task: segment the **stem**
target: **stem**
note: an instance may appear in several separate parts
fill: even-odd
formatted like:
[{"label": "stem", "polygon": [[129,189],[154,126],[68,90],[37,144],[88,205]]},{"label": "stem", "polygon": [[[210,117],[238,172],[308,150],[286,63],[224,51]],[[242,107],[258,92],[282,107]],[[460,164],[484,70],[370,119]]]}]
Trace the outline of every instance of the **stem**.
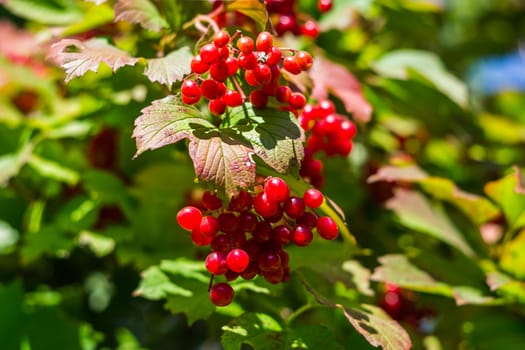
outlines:
[{"label": "stem", "polygon": [[203,22],[208,23],[212,28],[215,34],[216,33],[220,31],[220,29],[215,20],[209,15],[197,15],[194,20],[195,27],[200,31],[204,33],[208,32],[208,27],[204,27],[202,23]]},{"label": "stem", "polygon": [[243,90],[240,85],[235,76],[231,76],[230,78],[234,85],[236,89],[240,94],[243,101],[243,103],[246,99],[246,96]]},{"label": "stem", "polygon": [[314,304],[305,304],[293,312],[285,321],[288,325],[290,324],[297,318],[306,312],[314,308],[323,307],[322,305]]}]

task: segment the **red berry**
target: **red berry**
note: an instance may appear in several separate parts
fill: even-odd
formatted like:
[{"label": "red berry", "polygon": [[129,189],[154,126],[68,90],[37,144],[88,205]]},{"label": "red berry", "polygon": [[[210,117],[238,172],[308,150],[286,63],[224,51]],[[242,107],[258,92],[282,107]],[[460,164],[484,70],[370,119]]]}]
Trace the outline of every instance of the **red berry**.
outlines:
[{"label": "red berry", "polygon": [[318,0],[318,8],[321,12],[325,12],[329,11],[332,7],[332,0]]},{"label": "red berry", "polygon": [[229,56],[230,58],[230,51],[228,47],[223,47],[218,49],[218,54],[219,52],[218,59],[220,63],[220,61],[224,62]]},{"label": "red berry", "polygon": [[185,230],[190,231],[196,228],[200,225],[202,219],[202,215],[201,211],[197,208],[192,206],[187,206],[179,210],[177,214],[177,221],[180,226]]},{"label": "red berry", "polygon": [[311,55],[307,52],[303,51],[299,51],[295,56],[298,63],[302,70],[306,70],[310,69],[313,64],[313,59]]},{"label": "red berry", "polygon": [[301,34],[308,37],[312,38],[316,38],[319,34],[319,29],[317,24],[318,23],[313,20],[307,20],[302,24],[301,29]]},{"label": "red berry", "polygon": [[290,217],[295,219],[300,217],[304,214],[305,210],[305,204],[302,198],[301,198],[293,196],[287,199],[284,203],[283,208],[285,213]]},{"label": "red berry", "polygon": [[219,56],[219,52],[217,48],[214,44],[207,44],[203,46],[202,46],[200,50],[199,54],[202,59],[202,61],[209,64],[213,64],[214,63],[218,60]]},{"label": "red berry", "polygon": [[218,98],[220,93],[220,89],[216,81],[211,79],[205,79],[201,84],[200,90],[201,90],[203,96],[209,100],[212,100]]},{"label": "red berry", "polygon": [[332,101],[326,99],[318,102],[318,109],[319,113],[323,116],[326,116],[335,112],[335,107]]},{"label": "red berry", "polygon": [[252,206],[253,202],[253,198],[251,194],[247,191],[241,190],[237,195],[232,197],[230,202],[228,208],[231,211],[242,212],[246,210],[250,210]]},{"label": "red berry", "polygon": [[265,108],[268,102],[268,96],[261,90],[255,90],[251,92],[250,97],[250,101],[255,108]]},{"label": "red berry", "polygon": [[234,90],[227,90],[223,96],[222,98],[224,102],[227,106],[232,107],[240,106],[242,103],[242,97],[240,93]]},{"label": "red berry", "polygon": [[218,198],[216,194],[212,194],[208,191],[205,191],[202,197],[202,202],[206,209],[211,210],[216,210],[222,207],[222,203],[220,199]]},{"label": "red berry", "polygon": [[307,226],[300,224],[293,229],[292,234],[292,241],[298,246],[299,246],[303,247],[308,245],[312,242],[313,238],[313,234],[311,230]]},{"label": "red berry", "polygon": [[191,239],[193,243],[197,246],[201,247],[209,245],[212,241],[214,239],[210,236],[204,235],[198,228],[191,230]]},{"label": "red berry", "polygon": [[257,36],[256,43],[256,49],[259,51],[266,51],[270,49],[273,45],[273,39],[272,35],[268,32],[262,32]]},{"label": "red berry", "polygon": [[281,15],[275,28],[278,34],[278,35],[282,35],[288,31],[293,31],[295,26],[297,25],[296,21],[295,16],[291,15]]},{"label": "red berry", "polygon": [[279,225],[273,229],[273,240],[277,242],[284,245],[290,243],[291,239],[291,231],[287,226],[283,225]]},{"label": "red berry", "polygon": [[336,223],[335,222],[332,218],[328,216],[325,216],[318,219],[316,226],[318,232],[321,237],[328,240],[332,240],[336,238],[337,238],[339,231]]},{"label": "red berry", "polygon": [[315,209],[319,207],[323,202],[324,198],[323,194],[318,190],[314,188],[309,188],[311,189],[306,190],[303,196],[303,199],[306,206],[311,209]]},{"label": "red berry", "polygon": [[301,93],[299,92],[295,92],[290,95],[289,100],[289,104],[291,108],[296,109],[303,109],[306,104],[306,100],[305,96]]},{"label": "red berry", "polygon": [[290,73],[295,75],[300,73],[302,71],[301,67],[295,57],[296,56],[289,56],[285,58],[283,62],[283,68]]},{"label": "red berry", "polygon": [[220,61],[216,63],[211,65],[210,70],[210,74],[213,79],[219,82],[224,82],[227,78],[229,74],[227,62],[226,64],[224,61]]},{"label": "red berry", "polygon": [[237,217],[234,213],[230,212],[226,212],[219,215],[218,218],[219,223],[220,227],[220,231],[227,233],[232,233],[236,231],[239,227],[240,223]]},{"label": "red berry", "polygon": [[200,233],[206,236],[210,236],[213,237],[219,230],[219,223],[217,219],[215,217],[211,216],[207,216],[203,217],[199,226]]},{"label": "red berry", "polygon": [[282,179],[278,177],[271,177],[266,180],[264,187],[264,191],[270,200],[277,202],[284,202],[289,197],[290,191],[287,183]]},{"label": "red berry", "polygon": [[217,46],[219,48],[223,47],[227,45],[230,39],[230,37],[229,33],[224,30],[221,30],[214,35],[213,41],[216,47]]},{"label": "red berry", "polygon": [[196,103],[199,102],[200,98],[200,96],[192,97],[184,95],[182,95],[182,101],[186,104],[191,105]]},{"label": "red berry", "polygon": [[218,116],[222,114],[226,111],[226,105],[222,98],[218,98],[209,101],[208,107],[210,111],[213,115]]},{"label": "red berry", "polygon": [[205,265],[207,270],[211,273],[215,275],[220,275],[225,273],[228,269],[228,265],[226,259],[226,255],[221,252],[212,252],[208,254],[205,260]]},{"label": "red berry", "polygon": [[249,211],[245,211],[240,214],[239,218],[241,227],[242,230],[246,232],[252,232],[256,229],[258,221],[258,219],[256,215]]},{"label": "red berry", "polygon": [[280,268],[281,268],[281,260],[279,254],[273,251],[263,251],[258,254],[257,259],[257,263],[260,270],[265,271],[274,271]]},{"label": "red berry", "polygon": [[237,58],[233,57],[229,56],[231,57],[226,58],[225,62],[227,66],[228,71],[228,75],[230,76],[235,75],[239,67],[239,64]]},{"label": "red berry", "polygon": [[238,59],[239,66],[244,69],[254,69],[258,61],[256,54],[252,52],[245,54],[243,53],[239,54]]},{"label": "red berry", "polygon": [[253,236],[256,242],[266,242],[270,240],[272,236],[272,228],[271,224],[267,221],[258,221],[253,232]]},{"label": "red berry", "polygon": [[222,282],[216,284],[211,287],[210,292],[210,299],[213,304],[217,306],[226,306],[230,304],[233,300],[234,296],[234,292],[232,287],[226,283]]},{"label": "red berry", "polygon": [[227,254],[226,260],[228,267],[233,271],[240,273],[244,271],[247,267],[249,263],[250,259],[248,254],[242,249],[234,249]]},{"label": "red berry", "polygon": [[201,90],[197,82],[196,82],[192,80],[184,80],[184,81],[181,86],[181,93],[186,96],[189,97],[199,97],[200,99],[201,94]]},{"label": "red berry", "polygon": [[348,139],[352,138],[356,135],[357,131],[357,129],[355,125],[351,120],[345,119],[346,120],[342,120],[338,130],[337,131],[337,138]]},{"label": "red berry", "polygon": [[211,243],[210,241],[211,249],[214,251],[226,253],[230,251],[231,249],[230,239],[227,235],[223,234],[219,234],[212,238]]},{"label": "red berry", "polygon": [[281,268],[271,271],[263,271],[262,274],[265,279],[270,283],[275,284],[282,282],[284,275],[284,271],[282,267]]},{"label": "red berry", "polygon": [[315,228],[315,227],[317,223],[318,217],[315,213],[309,212],[305,212],[302,216],[296,219],[296,223],[298,224],[302,224],[310,228],[311,229]]},{"label": "red berry", "polygon": [[263,63],[260,63],[255,66],[254,71],[254,76],[256,80],[260,85],[264,85],[268,83],[272,80],[272,71],[268,65]]},{"label": "red berry", "polygon": [[245,79],[247,83],[251,86],[255,87],[259,86],[259,82],[256,79],[254,70],[250,69],[246,70],[245,71]]},{"label": "red berry", "polygon": [[253,204],[255,210],[258,214],[264,218],[268,218],[277,213],[278,209],[278,203],[270,199],[265,192],[261,192],[255,196]]},{"label": "red berry", "polygon": [[203,74],[209,70],[210,66],[210,65],[202,60],[201,56],[197,55],[192,59],[191,64],[191,68],[192,72],[199,74]]},{"label": "red berry", "polygon": [[257,264],[253,262],[250,262],[247,268],[241,273],[241,277],[246,280],[248,280],[252,279],[258,274],[259,270]]},{"label": "red berry", "polygon": [[282,53],[280,49],[279,48],[274,46],[274,47],[271,48],[267,55],[266,59],[266,63],[269,65],[276,65],[280,63],[282,57]]},{"label": "red berry", "polygon": [[254,51],[254,44],[253,39],[249,38],[251,37],[244,36],[237,41],[236,45],[239,50],[243,53],[248,54]]},{"label": "red berry", "polygon": [[276,91],[275,96],[278,102],[285,103],[287,103],[289,100],[292,93],[291,89],[287,86],[279,86]]}]

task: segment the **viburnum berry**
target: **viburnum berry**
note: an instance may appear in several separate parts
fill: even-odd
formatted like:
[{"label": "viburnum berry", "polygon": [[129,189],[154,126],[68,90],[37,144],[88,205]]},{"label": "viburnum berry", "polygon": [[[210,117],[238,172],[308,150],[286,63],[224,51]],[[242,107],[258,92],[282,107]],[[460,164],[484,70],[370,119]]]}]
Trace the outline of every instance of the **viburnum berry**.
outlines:
[{"label": "viburnum berry", "polygon": [[290,217],[295,219],[300,217],[304,214],[305,210],[305,204],[302,198],[301,198],[294,196],[290,196],[284,203],[283,208],[285,213]]},{"label": "viburnum berry", "polygon": [[270,49],[273,45],[273,36],[268,32],[262,32],[258,34],[256,41],[256,47],[257,51],[266,51]]},{"label": "viburnum berry", "polygon": [[264,92],[263,90],[255,90],[251,92],[250,97],[250,101],[255,108],[265,108],[268,102],[268,97]]},{"label": "viburnum berry", "polygon": [[258,214],[264,218],[270,217],[276,213],[278,209],[278,202],[271,200],[265,192],[261,192],[255,196],[253,204],[255,210]]},{"label": "viburnum berry", "polygon": [[205,191],[203,195],[201,200],[205,208],[209,210],[216,210],[222,207],[222,203],[220,199],[216,195],[209,192],[210,191]]},{"label": "viburnum berry", "polygon": [[237,248],[230,251],[226,257],[226,261],[229,269],[238,273],[243,272],[247,267],[249,263],[250,259],[248,253],[242,249]]},{"label": "viburnum berry", "polygon": [[217,99],[210,100],[208,105],[210,112],[214,115],[218,116],[222,114],[226,111],[226,105],[222,98],[215,98]]},{"label": "viburnum berry", "polygon": [[239,38],[236,44],[237,47],[242,53],[247,54],[252,53],[254,49],[254,44],[253,39],[247,36],[242,36],[244,37]]},{"label": "viburnum berry", "polygon": [[295,226],[292,232],[292,241],[298,246],[299,246],[303,247],[308,245],[312,242],[313,238],[313,234],[311,230],[311,229],[304,225],[300,224],[296,226]]},{"label": "viburnum berry", "polygon": [[225,273],[228,269],[228,265],[226,260],[226,256],[224,253],[216,251],[209,253],[205,260],[205,266],[207,270],[211,273],[215,275],[221,275]]},{"label": "viburnum berry", "polygon": [[328,240],[332,240],[336,238],[337,238],[339,231],[336,223],[335,222],[332,218],[328,216],[325,216],[318,219],[316,226],[318,232],[321,237]]},{"label": "viburnum berry", "polygon": [[257,259],[258,267],[263,271],[274,271],[280,268],[281,266],[281,261],[280,257],[276,252],[272,251],[263,251],[258,254]]},{"label": "viburnum berry", "polygon": [[264,191],[269,199],[276,202],[284,202],[289,197],[290,191],[287,183],[282,179],[278,177],[271,177],[266,180],[264,187]]},{"label": "viburnum berry", "polygon": [[196,228],[200,225],[202,218],[202,212],[197,208],[193,206],[186,206],[179,210],[177,214],[177,221],[180,226],[185,230],[190,231]]},{"label": "viburnum berry", "polygon": [[306,190],[303,196],[303,199],[306,206],[311,209],[315,209],[319,207],[323,203],[324,199],[322,192],[314,188],[308,188],[310,189]]},{"label": "viburnum berry", "polygon": [[228,32],[224,30],[221,30],[214,35],[213,39],[213,43],[219,48],[225,47],[229,42],[230,38],[230,36]]},{"label": "viburnum berry", "polygon": [[282,57],[282,53],[280,49],[278,47],[272,46],[266,56],[266,63],[269,65],[276,65],[280,63]]},{"label": "viburnum berry", "polygon": [[219,52],[216,45],[211,44],[207,44],[203,46],[202,46],[199,52],[199,54],[203,62],[204,62],[211,65],[217,61],[219,57]]},{"label": "viburnum berry", "polygon": [[227,59],[223,62],[227,65],[228,75],[231,76],[235,75],[237,72],[239,67],[239,63],[237,58],[231,56],[227,58],[225,58]]},{"label": "viburnum berry", "polygon": [[313,38],[315,38],[319,36],[319,29],[317,24],[318,23],[313,20],[306,20],[301,26],[301,34],[308,37]]},{"label": "viburnum berry", "polygon": [[211,287],[210,292],[210,299],[214,305],[219,306],[226,306],[230,304],[233,300],[234,296],[234,292],[232,287],[228,283],[222,282],[216,284]]},{"label": "viburnum berry", "polygon": [[228,64],[223,61],[219,61],[219,62],[212,64],[210,68],[210,76],[216,81],[220,82],[224,82],[227,78],[229,75]]},{"label": "viburnum berry", "polygon": [[289,104],[291,108],[296,109],[303,109],[306,104],[306,99],[304,95],[299,92],[295,92],[290,95],[289,100]]},{"label": "viburnum berry", "polygon": [[275,97],[277,101],[283,103],[287,103],[289,100],[292,93],[291,89],[287,86],[278,86],[276,90]]},{"label": "viburnum berry", "polygon": [[214,237],[203,234],[199,229],[200,228],[196,228],[191,231],[191,239],[193,243],[197,246],[201,247],[209,245],[213,239],[213,238]]},{"label": "viburnum berry", "polygon": [[200,90],[203,96],[209,100],[215,99],[219,97],[220,93],[220,89],[216,81],[212,79],[206,79],[201,83]]},{"label": "viburnum berry", "polygon": [[196,55],[198,56],[193,57],[190,66],[192,72],[199,74],[203,74],[207,72],[211,65],[203,61],[200,55]]},{"label": "viburnum berry", "polygon": [[207,236],[209,236],[213,237],[219,230],[219,223],[217,219],[213,216],[204,216],[201,221],[198,228],[201,234]]},{"label": "viburnum berry", "polygon": [[298,63],[302,70],[306,70],[310,69],[313,64],[313,59],[311,55],[308,52],[304,51],[299,51],[295,56]]},{"label": "viburnum berry", "polygon": [[264,63],[260,63],[255,66],[254,70],[254,76],[259,85],[264,85],[268,83],[272,80],[272,71],[269,65],[268,65]]},{"label": "viburnum berry", "polygon": [[222,99],[227,106],[232,107],[240,106],[242,103],[242,97],[240,93],[234,90],[227,90],[223,96],[222,95]]},{"label": "viburnum berry", "polygon": [[300,65],[295,57],[296,56],[288,56],[284,58],[283,64],[283,68],[290,73],[295,75],[301,73],[302,70]]},{"label": "viburnum berry", "polygon": [[332,0],[318,0],[318,8],[321,12],[325,12],[329,11],[332,7]]}]

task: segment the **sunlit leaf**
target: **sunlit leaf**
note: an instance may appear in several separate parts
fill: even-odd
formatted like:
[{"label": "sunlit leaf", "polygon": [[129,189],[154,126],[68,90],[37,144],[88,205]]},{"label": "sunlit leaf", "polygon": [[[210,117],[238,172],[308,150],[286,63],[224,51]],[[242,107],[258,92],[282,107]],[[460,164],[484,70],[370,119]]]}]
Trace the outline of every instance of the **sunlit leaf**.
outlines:
[{"label": "sunlit leaf", "polygon": [[511,277],[499,271],[493,271],[488,273],[486,278],[486,282],[492,291],[494,291],[499,295],[505,298],[506,301],[515,301],[520,303],[525,304],[525,282],[520,281],[512,279]]},{"label": "sunlit leaf", "polygon": [[401,189],[395,189],[394,197],[387,201],[386,206],[397,214],[402,224],[413,229],[430,235],[455,247],[468,256],[473,256],[475,253],[458,230],[452,223],[448,217],[437,207],[429,202],[424,196],[419,193],[414,191]]},{"label": "sunlit leaf", "polygon": [[416,181],[427,178],[428,176],[426,172],[416,165],[398,166],[387,165],[378,169],[376,173],[368,177],[367,182],[372,183],[379,181],[395,182],[400,181],[406,181],[411,182]]},{"label": "sunlit leaf", "polygon": [[372,114],[372,107],[368,101],[364,97],[360,83],[348,69],[343,66],[330,61],[322,56],[315,56],[314,63],[309,72],[311,76],[314,86],[311,94],[314,99],[326,99],[330,93],[340,99],[344,104],[347,111],[352,114],[355,119],[362,122],[368,122]]},{"label": "sunlit leaf", "polygon": [[504,214],[508,224],[511,229],[517,229],[525,225],[525,189],[523,185],[523,179],[521,171],[518,167],[514,167],[513,171],[514,172],[500,179],[490,182],[485,185],[485,191],[489,196],[493,200],[500,206]]},{"label": "sunlit leaf", "polygon": [[521,280],[525,280],[525,228],[519,234],[510,241],[504,243],[501,248],[500,259],[499,263],[500,263],[501,268],[511,274],[517,278]]},{"label": "sunlit leaf", "polygon": [[64,25],[72,23],[81,19],[82,15],[82,12],[77,3],[73,1],[63,0],[46,1],[38,0],[7,0],[4,5],[9,11],[20,17],[45,24],[54,25]]},{"label": "sunlit leaf", "polygon": [[191,71],[190,66],[191,60],[193,56],[189,48],[186,46],[170,53],[164,57],[160,58],[148,59],[146,68],[144,73],[151,82],[158,82],[165,85],[170,86],[175,82],[180,80]]},{"label": "sunlit leaf", "polygon": [[109,254],[114,250],[115,246],[115,241],[110,237],[109,237],[89,231],[82,231],[78,238],[80,245],[89,247],[89,248],[97,257],[101,257],[105,256]]},{"label": "sunlit leaf", "polygon": [[467,305],[497,305],[502,304],[502,300],[499,300],[491,296],[488,296],[478,289],[468,286],[454,286],[452,288],[455,301],[458,306]]},{"label": "sunlit leaf", "polygon": [[201,319],[208,319],[215,309],[215,307],[210,300],[208,289],[208,284],[193,280],[185,280],[181,285],[188,290],[192,290],[192,295],[188,297],[180,295],[169,295],[164,307],[174,314],[180,313],[184,313],[187,318],[189,326]]},{"label": "sunlit leaf", "polygon": [[[139,58],[132,57],[127,53],[109,44],[106,40],[99,38],[95,38],[85,41],[81,41],[74,39],[64,39],[52,45],[49,56],[52,60],[65,69],[66,75],[65,81],[69,82],[72,78],[81,76],[90,71],[97,72],[100,64],[105,63],[114,71],[126,65],[135,65]],[[77,51],[71,51],[70,47],[74,47]]]},{"label": "sunlit leaf", "polygon": [[264,1],[258,0],[233,0],[225,2],[225,5],[228,11],[237,11],[253,19],[260,29],[264,29],[268,21],[268,17]]},{"label": "sunlit leaf", "polygon": [[32,154],[27,164],[32,168],[39,174],[43,177],[50,178],[59,181],[64,182],[68,184],[73,185],[77,183],[79,179],[79,174],[74,170],[66,167],[62,165],[57,162],[42,158],[34,154]]},{"label": "sunlit leaf", "polygon": [[285,332],[286,342],[283,347],[283,349],[312,349],[335,350],[342,349],[341,345],[336,340],[332,331],[326,327],[321,325],[304,325],[295,327]]},{"label": "sunlit leaf", "polygon": [[258,313],[246,313],[227,324],[222,327],[223,333],[221,339],[221,343],[225,350],[236,350],[242,348],[243,344],[251,345],[254,348],[262,350],[270,350],[283,348],[282,340],[280,338],[280,333],[282,329],[281,325],[275,320],[266,314]]},{"label": "sunlit leaf", "polygon": [[466,85],[460,80],[447,71],[440,59],[436,54],[427,51],[403,49],[403,50],[390,51],[373,63],[372,68],[381,75],[385,77],[403,80],[416,79],[426,81],[432,85],[438,90],[460,106],[466,108],[468,104],[468,91]]},{"label": "sunlit leaf", "polygon": [[115,13],[114,21],[126,21],[139,24],[143,27],[150,30],[157,31],[168,27],[166,20],[162,17],[153,3],[148,0],[118,0],[114,7]]},{"label": "sunlit leaf", "polygon": [[148,299],[157,300],[166,298],[170,295],[175,295],[185,297],[190,297],[194,294],[189,290],[185,289],[177,285],[169,279],[169,277],[156,266],[152,266],[143,272],[141,281],[138,287],[134,292],[134,296],[140,296]]}]

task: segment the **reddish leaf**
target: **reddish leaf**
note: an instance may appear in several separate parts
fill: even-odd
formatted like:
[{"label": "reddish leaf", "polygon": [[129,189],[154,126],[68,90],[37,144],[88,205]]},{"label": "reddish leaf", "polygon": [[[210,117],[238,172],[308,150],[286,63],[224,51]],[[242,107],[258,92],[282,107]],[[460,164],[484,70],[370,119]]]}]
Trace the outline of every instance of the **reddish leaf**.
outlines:
[{"label": "reddish leaf", "polygon": [[115,15],[114,21],[126,21],[139,24],[145,28],[154,31],[159,31],[163,28],[169,27],[166,20],[161,16],[154,4],[153,4],[148,0],[118,0],[114,7]]},{"label": "reddish leaf", "polygon": [[3,40],[0,40],[0,54],[9,58],[26,58],[40,52],[41,48],[34,36],[28,31],[17,29],[12,23],[1,21],[0,24],[0,36]]},{"label": "reddish leaf", "polygon": [[150,81],[154,82],[156,81],[165,85],[170,86],[175,82],[180,80],[191,71],[190,64],[193,56],[188,47],[184,47],[172,52],[163,58],[149,59],[147,61],[147,66],[144,73]]},{"label": "reddish leaf", "polygon": [[354,116],[357,121],[364,122],[369,122],[372,112],[372,106],[368,103],[363,95],[360,84],[354,76],[343,66],[332,62],[320,56],[317,56],[311,69],[310,73],[313,83],[312,97],[316,99],[325,99],[331,93],[340,99],[344,103],[346,110]]},{"label": "reddish leaf", "polygon": [[[72,78],[84,75],[88,71],[92,71],[97,72],[100,64],[104,62],[114,71],[126,65],[135,65],[139,59],[130,56],[125,52],[109,44],[104,39],[94,38],[83,42],[75,39],[64,39],[52,45],[49,56],[49,58],[65,69],[66,75],[66,82],[70,81]],[[75,47],[75,52],[68,51],[70,47]]]},{"label": "reddish leaf", "polygon": [[429,177],[422,169],[415,165],[401,166],[397,166],[387,165],[379,168],[377,172],[369,177],[368,176],[367,183],[373,183],[379,181],[395,182],[398,181],[407,181],[411,182],[420,180]]}]

